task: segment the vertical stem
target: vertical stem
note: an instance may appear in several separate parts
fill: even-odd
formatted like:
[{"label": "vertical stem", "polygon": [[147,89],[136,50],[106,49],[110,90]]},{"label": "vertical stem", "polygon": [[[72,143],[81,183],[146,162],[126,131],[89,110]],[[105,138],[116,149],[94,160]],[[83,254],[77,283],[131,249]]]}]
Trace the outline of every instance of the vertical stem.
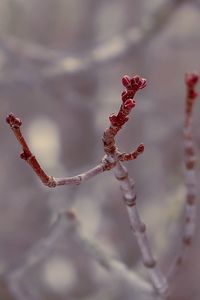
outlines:
[{"label": "vertical stem", "polygon": [[195,165],[196,167],[195,149],[192,134],[192,126],[193,108],[194,102],[197,96],[195,89],[197,83],[199,79],[199,75],[194,72],[186,75],[186,82],[187,91],[185,111],[185,116],[183,132],[184,144],[184,153],[185,175],[186,196],[185,207],[185,217],[183,231],[181,248],[175,258],[175,259],[170,267],[168,274],[168,277],[170,281],[173,279],[184,259],[188,250],[188,249],[192,242],[194,236],[196,225],[196,200],[197,196],[196,191],[196,174]]},{"label": "vertical stem", "polygon": [[156,261],[152,253],[148,237],[147,238],[146,228],[145,224],[141,221],[136,205],[136,198],[135,185],[133,181],[129,178],[128,171],[122,163],[118,162],[115,169],[115,176],[118,181],[120,181],[120,185],[128,214],[131,227],[135,236],[141,253],[144,266],[148,269],[150,278],[156,292],[161,295],[167,295],[168,291],[168,284],[166,279]]}]

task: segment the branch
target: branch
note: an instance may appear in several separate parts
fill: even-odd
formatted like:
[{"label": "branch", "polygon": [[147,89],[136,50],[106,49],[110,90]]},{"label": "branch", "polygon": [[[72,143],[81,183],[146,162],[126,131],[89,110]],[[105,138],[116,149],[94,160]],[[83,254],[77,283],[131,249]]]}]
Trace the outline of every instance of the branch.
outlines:
[{"label": "branch", "polygon": [[19,143],[22,147],[23,152],[21,153],[20,157],[28,163],[36,174],[40,179],[44,185],[51,188],[54,187],[65,185],[69,185],[73,184],[78,185],[85,181],[86,181],[92,178],[110,168],[112,165],[104,159],[100,164],[84,173],[77,175],[73,177],[61,178],[56,178],[52,176],[47,175],[45,171],[43,170],[35,156],[32,153],[20,129],[21,124],[22,126],[22,121],[11,113],[7,116],[6,120],[16,137]]},{"label": "branch", "polygon": [[185,82],[186,83],[187,91],[186,99],[185,116],[183,132],[184,134],[184,150],[185,172],[186,198],[185,205],[185,215],[183,231],[182,243],[181,248],[169,270],[168,276],[169,280],[173,279],[184,259],[187,253],[188,249],[192,242],[194,236],[196,225],[196,200],[197,196],[196,191],[196,169],[195,171],[196,164],[195,149],[192,134],[193,107],[197,94],[195,89],[197,83],[199,79],[199,75],[194,72],[193,73],[187,74]]},{"label": "branch", "polygon": [[[128,121],[130,113],[135,106],[135,101],[133,98],[137,92],[146,86],[146,80],[137,75],[132,78],[126,75],[122,79],[122,83],[125,88],[121,96],[122,103],[117,114],[111,114],[109,118],[110,122],[110,126],[105,131],[102,137],[105,155],[102,160],[102,163],[93,169],[90,170],[84,174],[69,178],[63,179],[56,179],[52,176],[48,176],[41,168],[38,162],[31,152],[25,140],[20,131],[21,121],[12,114],[7,117],[7,121],[23,149],[21,156],[25,161],[27,161],[42,182],[49,187],[54,187],[62,184],[76,184],[91,178],[100,173],[106,170],[112,170],[116,165],[116,178],[121,181],[121,186],[127,209],[132,228],[135,234],[142,256],[144,265],[149,269],[150,277],[154,288],[157,293],[163,296],[167,295],[168,285],[166,279],[157,264],[152,254],[144,225],[141,221],[136,208],[136,196],[134,186],[128,176],[128,173],[126,169],[121,163],[123,161],[127,161],[135,159],[144,151],[144,145],[140,144],[132,153],[121,153],[118,149],[115,139],[116,135],[122,128],[124,124]],[[49,242],[48,246],[52,246]]]},{"label": "branch", "polygon": [[160,295],[167,296],[168,292],[168,284],[166,279],[156,261],[152,253],[151,247],[149,241],[146,231],[146,225],[141,221],[136,205],[136,198],[135,185],[133,181],[129,177],[127,169],[123,165],[123,164],[119,162],[116,167],[115,172],[115,176],[118,181],[120,181],[120,184],[128,215],[132,230],[135,236],[141,253],[144,266],[148,269],[151,281],[155,289]]},{"label": "branch", "polygon": [[132,98],[135,96],[136,92],[142,89],[146,86],[146,79],[140,77],[136,75],[132,78],[126,75],[122,79],[122,83],[126,90],[122,92],[121,99],[122,97],[122,103],[119,110],[117,114],[111,114],[109,118],[110,122],[110,127],[106,129],[103,135],[103,143],[105,152],[109,157],[113,157],[116,161],[132,160],[137,158],[137,156],[143,152],[144,148],[143,144],[140,144],[131,154],[121,153],[118,149],[115,140],[117,133],[121,130],[123,126],[129,119],[129,115],[131,111],[135,106],[135,100]]},{"label": "branch", "polygon": [[146,84],[146,80],[138,76],[134,76],[131,80],[128,76],[124,76],[122,82],[126,89],[122,94],[122,104],[117,115],[112,114],[110,117],[110,120],[112,124],[104,133],[104,137],[103,138],[105,155],[102,159],[101,163],[95,167],[89,170],[84,173],[71,177],[63,178],[56,178],[48,174],[43,170],[35,156],[32,153],[22,133],[20,128],[23,122],[13,114],[11,113],[7,116],[6,121],[9,125],[15,136],[22,148],[22,152],[20,155],[21,159],[25,160],[28,163],[44,185],[50,188],[65,185],[69,185],[73,184],[78,185],[85,181],[86,181],[107,170],[111,170],[116,164],[117,159],[123,161],[128,160],[136,159],[139,154],[143,152],[143,145],[141,144],[136,150],[129,154],[119,152],[116,147],[114,138],[117,133],[128,120],[128,116],[130,112],[135,105],[135,100],[134,102],[133,97],[138,90],[144,88]]},{"label": "branch", "polygon": [[73,212],[65,212],[58,215],[57,219],[50,229],[46,237],[42,239],[31,249],[29,253],[22,258],[15,266],[7,270],[6,279],[7,284],[10,290],[16,298],[18,300],[26,299],[23,291],[19,290],[18,281],[24,274],[28,269],[39,263],[47,257],[52,248],[58,241],[67,230],[72,230],[81,247],[86,250],[95,261],[108,272],[113,276],[114,275],[118,277],[118,279],[125,280],[128,284],[133,290],[137,288],[138,283],[144,290],[150,294],[152,293],[151,286],[141,278],[140,278],[133,273],[122,263],[115,259],[110,258],[96,240],[86,237],[81,231],[81,226]]},{"label": "branch", "polygon": [[116,259],[109,257],[105,251],[98,242],[94,238],[90,237],[84,235],[79,226],[79,230],[77,230],[76,235],[80,244],[91,256],[97,262],[107,271],[121,279],[126,280],[133,290],[136,289],[138,284],[140,284],[143,286],[144,290],[148,291],[149,294],[153,292],[151,286],[143,279],[135,274],[135,273],[128,268],[125,264],[121,262]]},{"label": "branch", "polygon": [[129,177],[127,169],[122,165],[121,161],[134,159],[144,151],[144,145],[140,144],[132,154],[121,154],[116,146],[115,137],[124,124],[128,121],[128,116],[130,112],[135,105],[135,101],[133,98],[138,90],[143,89],[146,85],[146,79],[135,76],[131,79],[127,76],[123,76],[122,83],[126,89],[122,94],[122,104],[118,113],[110,115],[110,127],[106,129],[103,136],[104,150],[107,155],[115,158],[116,162],[115,175],[117,180],[121,181],[121,187],[127,210],[132,229],[135,235],[142,257],[144,266],[148,268],[151,280],[154,287],[158,294],[166,296],[168,292],[168,284],[166,279],[162,273],[156,261],[153,257],[149,241],[147,237],[145,225],[141,221],[136,206],[136,198],[135,187],[132,181]]},{"label": "branch", "polygon": [[68,229],[73,229],[74,223],[70,222],[70,218],[73,219],[72,215],[68,214],[66,218],[58,216],[56,220],[49,230],[47,236],[39,241],[36,245],[32,247],[30,251],[24,256],[13,266],[8,269],[5,275],[7,285],[10,290],[17,300],[25,300],[28,298],[20,288],[18,282],[19,278],[30,268],[40,262],[47,257],[52,248],[52,246],[56,244],[64,231]]}]

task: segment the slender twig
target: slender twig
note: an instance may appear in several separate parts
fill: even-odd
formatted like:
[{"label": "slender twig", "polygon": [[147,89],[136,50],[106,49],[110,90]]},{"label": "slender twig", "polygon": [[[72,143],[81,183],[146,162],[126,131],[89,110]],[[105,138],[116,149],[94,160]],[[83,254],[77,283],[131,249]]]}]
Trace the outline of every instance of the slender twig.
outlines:
[{"label": "slender twig", "polygon": [[[3,39],[0,40],[0,47],[3,48],[4,52],[8,49],[8,51],[15,55],[22,55],[26,58],[32,61],[45,61],[46,66],[39,71],[38,77],[46,78],[46,79],[64,75],[72,75],[79,74],[84,71],[85,72],[98,67],[109,64],[122,59],[137,48],[152,40],[163,28],[167,23],[178,7],[189,0],[170,0],[163,3],[156,11],[148,16],[145,16],[140,25],[136,27],[131,28],[121,36],[115,36],[106,42],[86,51],[86,55],[82,55],[75,57],[62,52],[51,50],[41,46],[23,42],[12,37]],[[11,78],[11,80],[24,80],[27,81],[27,76],[23,79],[17,74],[17,78]]]},{"label": "slender twig", "polygon": [[23,150],[19,157],[28,163],[44,185],[50,188],[65,185],[69,185],[73,184],[78,185],[85,181],[86,181],[107,170],[111,170],[116,165],[116,161],[119,160],[124,161],[136,159],[139,154],[143,152],[143,145],[141,144],[136,150],[129,154],[119,152],[116,147],[114,138],[117,133],[128,120],[128,116],[130,112],[135,105],[135,101],[132,99],[136,92],[140,89],[144,88],[146,84],[146,80],[137,76],[135,76],[130,80],[128,76],[123,76],[123,84],[127,90],[122,93],[122,102],[123,102],[117,115],[112,114],[110,117],[111,124],[110,128],[105,131],[103,139],[105,155],[102,159],[101,163],[95,167],[89,170],[84,173],[71,177],[63,178],[56,178],[48,174],[43,170],[38,161],[31,151],[22,133],[20,128],[23,122],[13,114],[11,113],[7,116],[6,120]]},{"label": "slender twig", "polygon": [[173,279],[184,259],[190,245],[191,245],[195,231],[196,223],[196,171],[195,169],[196,165],[195,148],[193,139],[192,134],[192,128],[193,108],[194,102],[197,96],[195,89],[196,85],[198,81],[199,77],[196,73],[191,73],[186,75],[186,81],[185,79],[187,89],[185,115],[183,134],[184,140],[184,149],[185,171],[186,200],[185,203],[185,215],[181,248],[174,261],[170,267],[168,275],[169,280]]},{"label": "slender twig", "polygon": [[138,282],[149,294],[153,292],[152,291],[151,287],[146,281],[135,274],[130,270],[121,262],[108,256],[98,242],[91,237],[86,237],[81,230],[80,224],[73,212],[63,212],[58,215],[56,221],[54,222],[45,238],[41,239],[21,260],[17,262],[17,265],[13,266],[6,272],[5,276],[7,284],[11,291],[15,296],[17,300],[25,299],[24,291],[21,291],[19,287],[19,280],[24,274],[28,269],[37,264],[47,257],[53,246],[62,236],[68,230],[74,230],[74,235],[78,242],[81,248],[86,250],[95,261],[103,268],[113,276],[116,276],[121,279],[126,281],[131,286],[133,290],[137,288]]},{"label": "slender twig", "polygon": [[166,279],[156,261],[152,253],[150,243],[147,235],[146,228],[145,224],[141,221],[140,216],[137,209],[136,203],[136,199],[135,184],[132,179],[129,178],[128,172],[124,165],[120,161],[116,166],[115,171],[115,175],[116,179],[120,182],[120,185],[128,214],[131,227],[135,236],[141,253],[144,266],[148,269],[151,281],[153,285],[157,292],[161,295],[166,295],[167,297],[168,291],[168,284]]},{"label": "slender twig", "polygon": [[127,210],[132,229],[136,237],[138,245],[140,249],[143,261],[144,266],[149,270],[151,281],[157,293],[161,295],[167,295],[168,287],[167,281],[160,269],[156,261],[153,257],[149,241],[147,237],[146,229],[145,225],[141,221],[136,206],[136,196],[134,184],[130,178],[129,178],[127,169],[123,166],[122,161],[126,160],[130,160],[135,158],[144,151],[144,145],[140,144],[135,151],[131,154],[121,154],[116,146],[115,137],[118,132],[122,127],[128,120],[128,116],[131,110],[135,105],[133,98],[135,94],[139,89],[143,89],[146,85],[146,80],[137,76],[136,76],[131,79],[127,76],[124,76],[122,80],[123,84],[127,90],[122,93],[122,105],[118,114],[117,115],[113,114],[110,117],[110,121],[111,123],[109,128],[105,130],[103,138],[104,146],[105,153],[110,156],[116,157],[117,161],[115,171],[115,175],[117,179],[121,182],[121,187]]},{"label": "slender twig", "polygon": [[151,286],[145,280],[138,276],[125,265],[125,264],[118,260],[109,256],[105,251],[103,247],[100,245],[98,241],[90,236],[84,234],[79,224],[79,230],[76,230],[76,236],[82,248],[84,248],[91,256],[97,262],[105,269],[112,274],[112,275],[127,281],[132,287],[135,290],[138,283],[142,284],[148,293],[152,293],[153,292]]},{"label": "slender twig", "polygon": [[[77,176],[64,179],[57,179],[48,175],[43,171],[38,162],[31,152],[20,130],[22,122],[12,114],[8,115],[7,121],[23,149],[21,156],[21,158],[27,161],[42,182],[49,187],[53,187],[66,184],[78,184],[85,180],[89,179],[106,170],[111,170],[116,166],[116,178],[121,181],[121,185],[131,225],[136,237],[142,256],[144,265],[148,268],[153,286],[156,292],[163,296],[167,294],[168,286],[166,279],[162,273],[153,256],[151,250],[144,225],[141,221],[136,206],[136,198],[134,186],[128,176],[126,168],[122,165],[122,161],[127,161],[135,159],[144,151],[144,145],[140,144],[132,153],[121,153],[118,149],[115,139],[116,135],[122,128],[124,124],[128,121],[130,113],[135,106],[135,101],[133,98],[137,92],[146,86],[146,80],[137,75],[132,78],[126,75],[122,79],[122,83],[125,88],[121,96],[122,103],[117,114],[111,114],[109,118],[110,122],[110,126],[105,131],[103,135],[103,143],[105,155],[102,160],[101,164],[85,173]],[[56,227],[56,231],[60,232]],[[39,245],[37,249],[41,249]]]},{"label": "slender twig", "polygon": [[118,149],[116,143],[115,138],[117,134],[122,128],[125,123],[129,120],[129,115],[132,110],[135,106],[135,100],[133,99],[135,95],[138,91],[146,86],[146,79],[142,78],[139,76],[135,76],[132,78],[126,75],[122,78],[122,83],[126,90],[122,92],[121,99],[122,97],[122,103],[119,110],[117,114],[111,114],[109,118],[110,122],[110,126],[104,131],[103,138],[104,151],[108,157],[113,157],[117,163],[117,161],[132,160],[137,158],[137,156],[143,152],[144,148],[143,144],[140,144],[131,154],[121,153]]},{"label": "slender twig", "polygon": [[103,158],[101,163],[95,167],[89,170],[84,173],[71,177],[63,178],[56,178],[52,176],[45,174],[47,173],[43,170],[35,156],[32,153],[20,129],[21,124],[22,126],[22,121],[11,113],[7,116],[6,120],[10,127],[14,133],[18,141],[22,147],[23,152],[21,153],[20,157],[28,163],[36,174],[40,179],[44,185],[51,188],[54,187],[65,185],[78,185],[85,181],[86,181],[105,171],[114,167],[114,165],[110,162],[104,158]]}]

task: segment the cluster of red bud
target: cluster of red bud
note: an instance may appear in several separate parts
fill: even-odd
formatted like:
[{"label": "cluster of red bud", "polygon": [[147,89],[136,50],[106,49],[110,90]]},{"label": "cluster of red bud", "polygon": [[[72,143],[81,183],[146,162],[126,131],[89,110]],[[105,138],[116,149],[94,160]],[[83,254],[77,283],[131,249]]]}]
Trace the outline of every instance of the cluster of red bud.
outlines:
[{"label": "cluster of red bud", "polygon": [[6,121],[11,127],[12,128],[17,129],[22,125],[22,121],[18,118],[14,116],[15,115],[11,113],[6,117]]},{"label": "cluster of red bud", "polygon": [[140,144],[137,148],[136,150],[131,153],[122,153],[118,155],[118,159],[121,161],[128,161],[132,160],[137,159],[138,156],[144,152],[144,144]]},{"label": "cluster of red bud", "polygon": [[6,122],[10,125],[11,129],[15,132],[15,136],[16,135],[19,140],[20,138],[21,143],[23,143],[23,151],[20,155],[21,159],[28,160],[32,155],[21,134],[20,129],[19,131],[21,124],[22,126],[22,121],[18,118],[12,113],[10,113],[6,118]]},{"label": "cluster of red bud", "polygon": [[195,91],[195,87],[198,82],[199,78],[199,77],[198,73],[194,72],[192,73],[190,73],[186,74],[185,82],[186,82],[188,92],[187,96],[189,96],[187,97],[193,100],[198,96],[197,92]]},{"label": "cluster of red bud", "polygon": [[122,92],[121,99],[122,97],[122,104],[119,111],[117,115],[115,114],[111,114],[109,118],[110,121],[112,126],[116,127],[120,127],[124,125],[128,120],[128,115],[132,109],[135,105],[135,100],[133,99],[137,91],[144,88],[146,85],[146,79],[143,78],[137,75],[131,78],[127,75],[124,75],[122,79],[122,83],[126,90]]},{"label": "cluster of red bud", "polygon": [[190,73],[187,73],[185,78],[185,82],[187,87],[187,91],[186,106],[186,113],[188,116],[191,115],[192,111],[193,104],[195,99],[197,98],[198,94],[195,89],[197,84],[199,80],[199,76],[198,73],[194,72]]}]

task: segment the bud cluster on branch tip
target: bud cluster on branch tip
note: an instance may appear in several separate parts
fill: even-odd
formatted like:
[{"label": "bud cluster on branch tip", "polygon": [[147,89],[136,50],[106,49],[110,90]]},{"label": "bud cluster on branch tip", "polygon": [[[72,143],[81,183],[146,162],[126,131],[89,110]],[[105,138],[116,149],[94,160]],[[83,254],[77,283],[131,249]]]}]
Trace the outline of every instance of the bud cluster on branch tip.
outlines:
[{"label": "bud cluster on branch tip", "polygon": [[197,72],[192,72],[194,73],[188,73],[187,72],[186,77],[185,81],[186,79],[186,84],[190,87],[191,87],[197,84],[198,80],[199,80],[199,76]]},{"label": "bud cluster on branch tip", "polygon": [[132,156],[131,159],[137,159],[138,156],[144,152],[144,144],[140,144],[137,148],[136,151],[133,152],[131,156]]},{"label": "bud cluster on branch tip", "polygon": [[127,90],[122,93],[122,100],[124,103],[127,99],[131,98],[132,100],[135,94],[139,89],[143,89],[146,85],[146,79],[143,78],[137,75],[136,75],[131,78],[127,75],[124,75],[122,79],[122,83],[123,85],[126,89]]},{"label": "bud cluster on branch tip", "polygon": [[15,115],[11,113],[6,117],[6,121],[12,128],[17,129],[22,125],[22,121],[18,118],[14,116]]},{"label": "bud cluster on branch tip", "polygon": [[146,79],[143,78],[137,75],[131,78],[127,75],[124,75],[122,79],[122,83],[126,89],[127,90],[122,93],[122,104],[119,111],[117,115],[115,114],[111,114],[109,118],[110,121],[112,126],[119,127],[123,126],[128,120],[128,115],[132,109],[133,108],[135,107],[135,101],[133,98],[135,94],[139,89],[143,89],[146,85]]},{"label": "bud cluster on branch tip", "polygon": [[140,144],[137,149],[137,152],[142,153],[144,152],[144,144]]},{"label": "bud cluster on branch tip", "polygon": [[199,78],[199,77],[198,73],[194,72],[192,73],[190,73],[186,74],[186,76],[185,80],[188,90],[188,98],[190,98],[192,100],[196,99],[196,98],[198,95],[196,91],[195,92],[195,87],[198,82]]}]

